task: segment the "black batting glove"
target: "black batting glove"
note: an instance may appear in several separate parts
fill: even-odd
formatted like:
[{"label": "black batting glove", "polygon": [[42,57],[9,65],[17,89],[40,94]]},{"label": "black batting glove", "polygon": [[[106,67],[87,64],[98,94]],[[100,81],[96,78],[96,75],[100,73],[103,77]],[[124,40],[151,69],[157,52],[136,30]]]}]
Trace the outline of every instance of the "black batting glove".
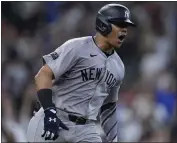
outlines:
[{"label": "black batting glove", "polygon": [[42,134],[41,137],[45,137],[45,140],[56,140],[59,136],[59,128],[61,127],[62,129],[69,130],[69,128],[63,123],[62,122],[57,116],[56,113],[57,113],[55,108],[53,107],[49,108],[48,108],[43,112],[45,113],[44,122],[44,129]]}]

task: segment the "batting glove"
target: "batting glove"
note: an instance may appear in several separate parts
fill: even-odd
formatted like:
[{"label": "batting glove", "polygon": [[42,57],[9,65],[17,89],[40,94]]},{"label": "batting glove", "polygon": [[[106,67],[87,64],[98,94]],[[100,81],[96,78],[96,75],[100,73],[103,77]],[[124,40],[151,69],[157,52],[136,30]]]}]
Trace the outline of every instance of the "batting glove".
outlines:
[{"label": "batting glove", "polygon": [[56,140],[58,138],[59,134],[59,129],[60,127],[66,130],[69,130],[69,128],[63,123],[62,122],[57,116],[56,113],[57,113],[55,108],[53,107],[51,108],[49,108],[44,111],[45,115],[44,120],[44,129],[42,133],[41,137],[45,137],[45,140]]}]

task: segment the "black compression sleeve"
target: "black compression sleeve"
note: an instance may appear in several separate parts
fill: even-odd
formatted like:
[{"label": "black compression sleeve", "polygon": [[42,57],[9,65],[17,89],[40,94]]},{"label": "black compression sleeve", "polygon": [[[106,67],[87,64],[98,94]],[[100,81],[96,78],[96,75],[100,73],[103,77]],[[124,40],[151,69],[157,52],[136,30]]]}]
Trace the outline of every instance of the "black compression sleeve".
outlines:
[{"label": "black compression sleeve", "polygon": [[50,107],[55,107],[54,103],[52,101],[52,90],[50,89],[40,89],[39,91],[38,89],[37,95],[38,93],[38,98],[40,102],[42,107],[44,108],[44,110]]}]

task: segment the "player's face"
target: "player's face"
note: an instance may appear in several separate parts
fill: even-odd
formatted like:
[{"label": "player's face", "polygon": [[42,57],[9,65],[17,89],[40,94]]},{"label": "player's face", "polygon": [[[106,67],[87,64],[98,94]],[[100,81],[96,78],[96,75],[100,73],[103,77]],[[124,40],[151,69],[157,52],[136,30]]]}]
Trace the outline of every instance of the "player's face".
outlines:
[{"label": "player's face", "polygon": [[125,39],[125,38],[127,34],[127,26],[124,25],[118,26],[112,24],[112,31],[107,37],[108,39],[108,43],[112,46],[116,48],[119,48]]}]

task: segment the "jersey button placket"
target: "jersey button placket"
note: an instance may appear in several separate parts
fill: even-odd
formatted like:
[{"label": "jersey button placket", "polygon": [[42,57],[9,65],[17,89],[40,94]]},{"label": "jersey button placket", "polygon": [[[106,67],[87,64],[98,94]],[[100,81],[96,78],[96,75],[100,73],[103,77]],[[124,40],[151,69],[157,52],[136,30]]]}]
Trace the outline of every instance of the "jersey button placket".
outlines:
[{"label": "jersey button placket", "polygon": [[101,78],[96,85],[94,94],[92,96],[88,104],[88,111],[87,109],[86,117],[89,117],[90,112],[89,109],[91,108],[89,108],[91,104],[89,103],[91,103],[96,91],[97,87],[100,82],[103,82],[106,74],[106,69],[107,57],[104,62],[104,72]]}]

